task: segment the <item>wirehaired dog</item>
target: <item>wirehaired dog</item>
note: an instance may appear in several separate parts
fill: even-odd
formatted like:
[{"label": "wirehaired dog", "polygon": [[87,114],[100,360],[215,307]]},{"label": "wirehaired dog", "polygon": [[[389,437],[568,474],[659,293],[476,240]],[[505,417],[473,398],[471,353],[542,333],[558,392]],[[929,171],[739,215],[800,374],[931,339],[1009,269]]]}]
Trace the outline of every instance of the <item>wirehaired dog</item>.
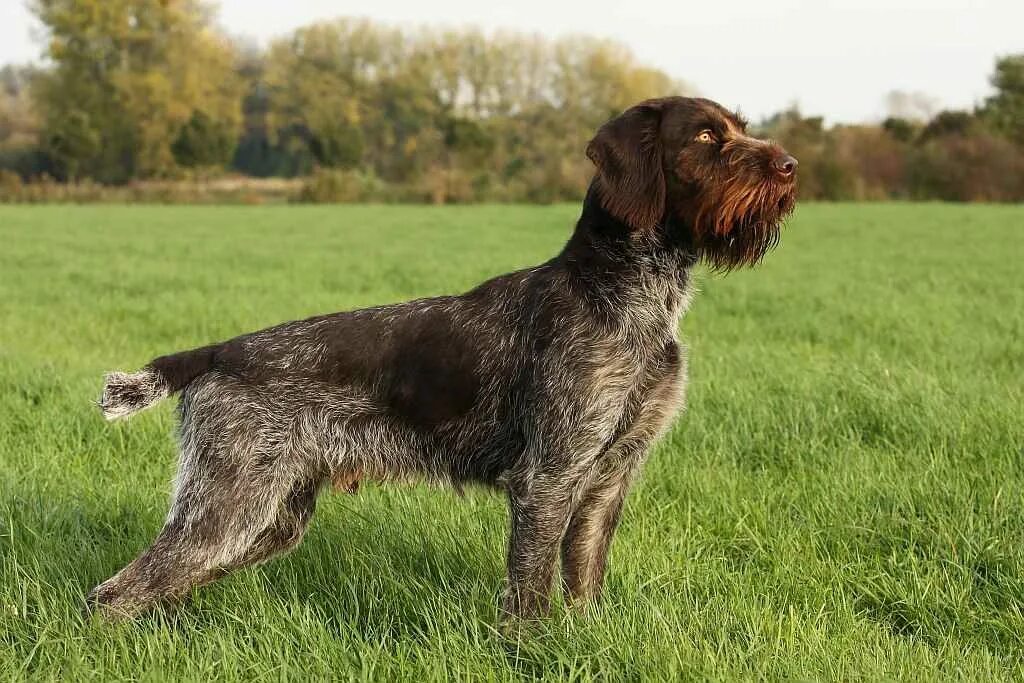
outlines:
[{"label": "wirehaired dog", "polygon": [[671,97],[641,102],[602,126],[586,149],[597,170],[574,231],[561,253],[542,265],[495,278],[462,295],[431,298],[291,322],[212,345],[157,358],[135,374],[110,373],[99,404],[108,420],[129,415],[179,391],[180,458],[169,515],[156,540],[136,559],[89,594],[89,605],[110,616],[132,615],[160,600],[176,598],[237,568],[262,562],[299,544],[311,518],[319,491],[329,480],[349,489],[361,480],[421,479],[457,487],[473,482],[506,490],[511,518],[503,612],[528,619],[546,613],[559,554],[567,599],[584,600],[598,595],[625,496],[649,448],[683,406],[686,362],[677,327],[691,295],[691,270],[702,260],[718,271],[756,264],[777,242],[781,223],[794,207],[796,160],[775,144],[748,136],[740,118],[707,99]]}]

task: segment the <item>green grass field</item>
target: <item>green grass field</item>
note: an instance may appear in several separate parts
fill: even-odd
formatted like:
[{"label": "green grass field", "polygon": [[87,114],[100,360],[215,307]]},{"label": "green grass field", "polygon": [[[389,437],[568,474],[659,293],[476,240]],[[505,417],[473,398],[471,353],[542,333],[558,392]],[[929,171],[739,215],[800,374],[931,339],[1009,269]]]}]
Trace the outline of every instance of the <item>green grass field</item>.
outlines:
[{"label": "green grass field", "polygon": [[654,452],[631,497],[614,546],[605,600],[589,611],[563,610],[516,638],[495,631],[506,531],[504,499],[478,490],[460,500],[447,490],[366,485],[357,496],[324,495],[306,541],[293,554],[200,591],[183,608],[115,626],[81,620],[82,595],[144,548],[163,522],[175,460],[171,400],[127,423],[105,425],[94,405],[104,370],[136,368],[152,357],[312,314],[467,289],[488,276],[545,260],[567,239],[577,207],[0,207],[0,677],[7,679],[270,679],[331,677],[387,680],[647,678],[898,679],[1014,679],[1024,670],[1024,206],[807,205],[800,208],[776,250],[759,269],[723,277],[701,275],[701,291],[683,324],[691,365],[689,408]]}]

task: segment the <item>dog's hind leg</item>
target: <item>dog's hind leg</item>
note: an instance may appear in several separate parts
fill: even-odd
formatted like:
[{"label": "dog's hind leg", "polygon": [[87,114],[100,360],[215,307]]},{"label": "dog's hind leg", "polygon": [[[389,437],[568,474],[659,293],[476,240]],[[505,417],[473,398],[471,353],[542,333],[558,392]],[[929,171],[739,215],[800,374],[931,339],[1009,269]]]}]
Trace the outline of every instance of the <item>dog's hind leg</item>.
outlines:
[{"label": "dog's hind leg", "polygon": [[287,552],[299,544],[307,529],[315,508],[321,481],[310,479],[298,482],[283,502],[273,523],[258,534],[254,542],[238,560],[223,569],[227,571],[262,563],[277,555]]},{"label": "dog's hind leg", "polygon": [[117,574],[92,590],[87,599],[88,607],[112,618],[133,616],[160,601],[182,599],[193,587],[216,580],[231,570],[264,561],[293,547],[300,541],[315,507],[316,496],[325,477],[289,474],[280,463],[267,469],[240,465],[236,455],[219,456],[200,456],[201,467],[183,458],[182,467],[193,468],[182,474],[167,522],[151,546]]}]

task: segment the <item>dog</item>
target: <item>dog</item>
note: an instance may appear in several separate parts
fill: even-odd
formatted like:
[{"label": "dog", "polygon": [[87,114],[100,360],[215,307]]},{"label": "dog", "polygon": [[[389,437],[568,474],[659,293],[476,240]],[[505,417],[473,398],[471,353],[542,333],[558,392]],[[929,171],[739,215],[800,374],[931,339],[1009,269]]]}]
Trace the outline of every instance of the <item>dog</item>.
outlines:
[{"label": "dog", "polygon": [[778,241],[782,225],[796,204],[796,160],[777,144],[749,136],[742,118],[702,98],[668,97],[643,101],[602,125],[585,150],[596,169],[575,228],[563,251],[542,265],[494,278],[461,295],[436,297],[290,322],[208,346],[156,358],[137,373],[109,373],[99,404],[107,420],[131,415],[179,391],[180,456],[168,518],[150,548],[88,595],[86,608],[114,618],[133,616],[160,602],[183,598],[195,587],[287,551],[300,543],[325,483],[353,491],[360,481],[424,480],[443,485],[481,484],[506,491],[510,517],[506,582],[501,609],[502,618],[539,618],[548,612],[557,562],[568,602],[593,600],[601,592],[610,544],[628,491],[654,441],[665,431],[684,404],[686,357],[677,329],[693,293],[692,272],[699,261],[720,272],[757,264]]}]

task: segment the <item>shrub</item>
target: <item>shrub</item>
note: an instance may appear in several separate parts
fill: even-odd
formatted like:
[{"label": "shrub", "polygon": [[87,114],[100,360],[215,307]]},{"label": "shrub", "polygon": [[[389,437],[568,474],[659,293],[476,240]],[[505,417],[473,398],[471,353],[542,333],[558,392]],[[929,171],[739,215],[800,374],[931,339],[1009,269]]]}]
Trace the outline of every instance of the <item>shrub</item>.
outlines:
[{"label": "shrub", "polygon": [[969,136],[956,134],[932,138],[916,149],[909,163],[909,180],[914,196],[918,198],[936,198],[955,201],[1024,201],[1024,157],[1012,142],[1004,138],[985,133],[976,133]]},{"label": "shrub", "polygon": [[361,171],[329,169],[317,169],[311,175],[304,179],[294,201],[314,203],[337,203],[379,201],[386,200],[386,187],[375,175]]},{"label": "shrub", "polygon": [[23,190],[23,184],[20,176],[12,171],[4,169],[0,169],[0,202],[16,202],[21,195]]}]

